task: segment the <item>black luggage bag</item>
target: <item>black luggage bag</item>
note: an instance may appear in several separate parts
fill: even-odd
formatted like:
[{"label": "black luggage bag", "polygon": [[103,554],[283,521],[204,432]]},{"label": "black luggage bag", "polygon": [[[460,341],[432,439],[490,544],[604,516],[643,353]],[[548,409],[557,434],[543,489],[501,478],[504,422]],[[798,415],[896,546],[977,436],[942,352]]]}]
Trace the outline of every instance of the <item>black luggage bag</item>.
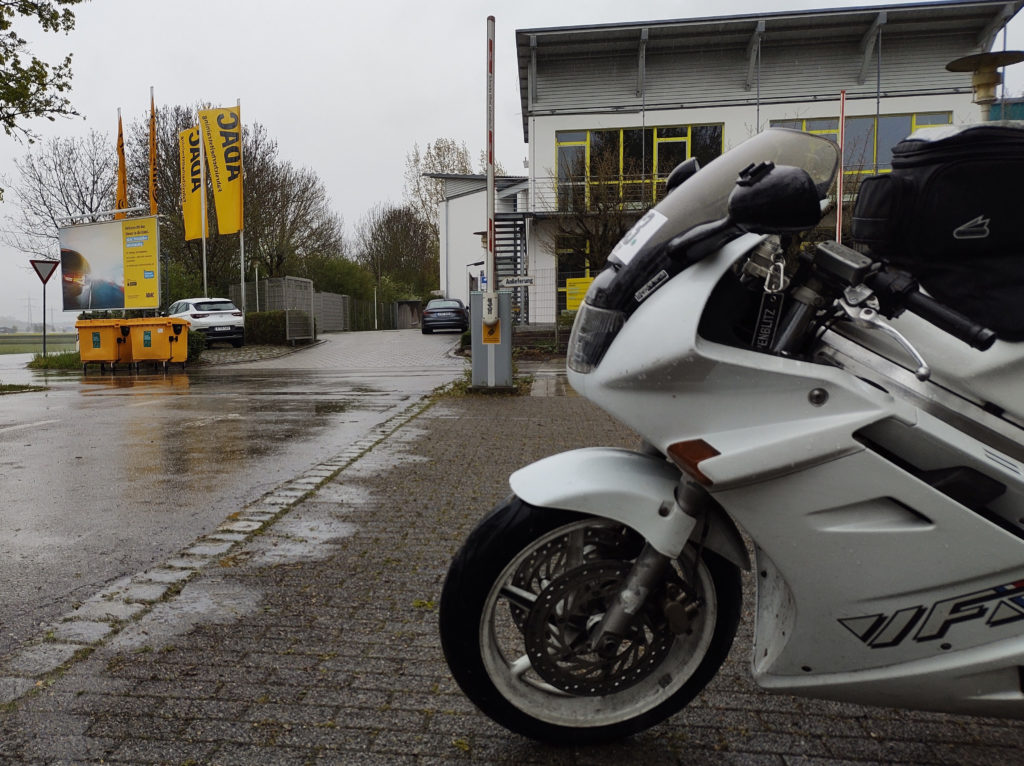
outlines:
[{"label": "black luggage bag", "polygon": [[997,122],[974,125],[922,129],[893,149],[893,172],[863,179],[853,211],[852,231],[854,239],[891,264],[912,273],[933,297],[996,332],[1003,341],[1024,341],[1024,122]]}]

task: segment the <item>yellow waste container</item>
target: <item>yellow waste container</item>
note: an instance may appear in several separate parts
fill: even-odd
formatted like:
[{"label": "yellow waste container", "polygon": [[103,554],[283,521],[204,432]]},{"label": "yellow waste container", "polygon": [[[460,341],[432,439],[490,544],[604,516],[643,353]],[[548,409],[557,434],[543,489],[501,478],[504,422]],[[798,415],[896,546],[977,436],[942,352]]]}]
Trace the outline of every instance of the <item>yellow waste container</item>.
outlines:
[{"label": "yellow waste container", "polygon": [[128,331],[128,344],[131,350],[132,361],[137,365],[141,362],[150,362],[166,364],[170,362],[183,363],[187,360],[187,337],[189,322],[180,318],[154,317],[123,320],[124,329]]},{"label": "yellow waste container", "polygon": [[185,364],[188,356],[188,334],[190,327],[190,321],[179,318],[165,318],[171,333],[169,339],[171,350],[170,363],[176,363]]},{"label": "yellow waste container", "polygon": [[89,363],[111,364],[132,362],[131,348],[126,338],[127,332],[122,319],[76,320],[78,335],[80,358],[84,366]]}]

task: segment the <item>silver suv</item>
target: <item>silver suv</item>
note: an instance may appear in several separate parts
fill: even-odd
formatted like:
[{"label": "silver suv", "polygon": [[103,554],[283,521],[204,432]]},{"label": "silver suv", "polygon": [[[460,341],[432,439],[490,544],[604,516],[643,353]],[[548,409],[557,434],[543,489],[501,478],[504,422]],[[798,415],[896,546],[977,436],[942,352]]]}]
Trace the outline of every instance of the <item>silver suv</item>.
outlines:
[{"label": "silver suv", "polygon": [[203,332],[211,342],[219,340],[230,341],[234,347],[241,347],[244,342],[244,315],[230,300],[221,298],[193,298],[176,301],[167,310],[167,316],[189,319],[191,326],[191,330]]}]

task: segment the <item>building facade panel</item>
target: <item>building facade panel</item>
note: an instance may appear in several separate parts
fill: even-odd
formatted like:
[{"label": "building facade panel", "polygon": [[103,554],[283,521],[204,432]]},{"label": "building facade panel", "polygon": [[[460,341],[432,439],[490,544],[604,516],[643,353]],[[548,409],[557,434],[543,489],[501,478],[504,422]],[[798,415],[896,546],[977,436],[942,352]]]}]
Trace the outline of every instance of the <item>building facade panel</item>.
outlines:
[{"label": "building facade panel", "polygon": [[[985,50],[1002,25],[1024,5],[1023,1],[964,0],[801,12],[517,31],[523,127],[528,144],[529,175],[515,209],[527,213],[527,271],[555,275],[544,283],[562,286],[561,259],[586,271],[591,249],[559,245],[567,204],[589,211],[594,194],[613,187],[620,190],[613,202],[628,207],[657,198],[658,182],[673,163],[694,155],[707,160],[709,135],[726,151],[774,123],[837,136],[841,90],[846,92],[847,129],[858,145],[846,173],[884,172],[891,145],[917,125],[976,122],[980,111],[972,102],[970,73],[949,73],[944,67],[950,60]],[[442,288],[449,296],[467,299],[473,271],[467,264],[483,259],[484,251],[471,232],[483,230],[483,193],[452,186],[449,192],[465,194],[442,202]],[[530,288],[530,322],[552,321],[565,302],[539,293],[549,286]],[[596,157],[610,154],[612,174],[599,176]]]}]

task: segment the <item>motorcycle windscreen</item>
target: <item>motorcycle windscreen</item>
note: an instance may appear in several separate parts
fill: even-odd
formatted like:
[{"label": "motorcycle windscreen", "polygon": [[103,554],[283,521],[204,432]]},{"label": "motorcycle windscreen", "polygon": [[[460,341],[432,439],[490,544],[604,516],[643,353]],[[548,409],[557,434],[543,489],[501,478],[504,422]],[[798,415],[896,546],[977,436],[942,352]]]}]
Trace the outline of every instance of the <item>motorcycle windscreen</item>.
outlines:
[{"label": "motorcycle windscreen", "polygon": [[740,172],[752,164],[766,162],[803,168],[810,176],[821,199],[827,197],[838,169],[839,157],[837,145],[828,138],[783,128],[772,128],[752,138],[714,160],[680,185],[635,224],[609,255],[608,266],[592,283],[583,303],[602,312],[578,312],[570,340],[568,363],[571,369],[584,373],[595,367],[621,327],[638,305],[683,268],[683,263],[673,263],[674,256],[667,255],[665,246],[669,241],[698,227],[721,221],[728,216],[728,201]]}]

